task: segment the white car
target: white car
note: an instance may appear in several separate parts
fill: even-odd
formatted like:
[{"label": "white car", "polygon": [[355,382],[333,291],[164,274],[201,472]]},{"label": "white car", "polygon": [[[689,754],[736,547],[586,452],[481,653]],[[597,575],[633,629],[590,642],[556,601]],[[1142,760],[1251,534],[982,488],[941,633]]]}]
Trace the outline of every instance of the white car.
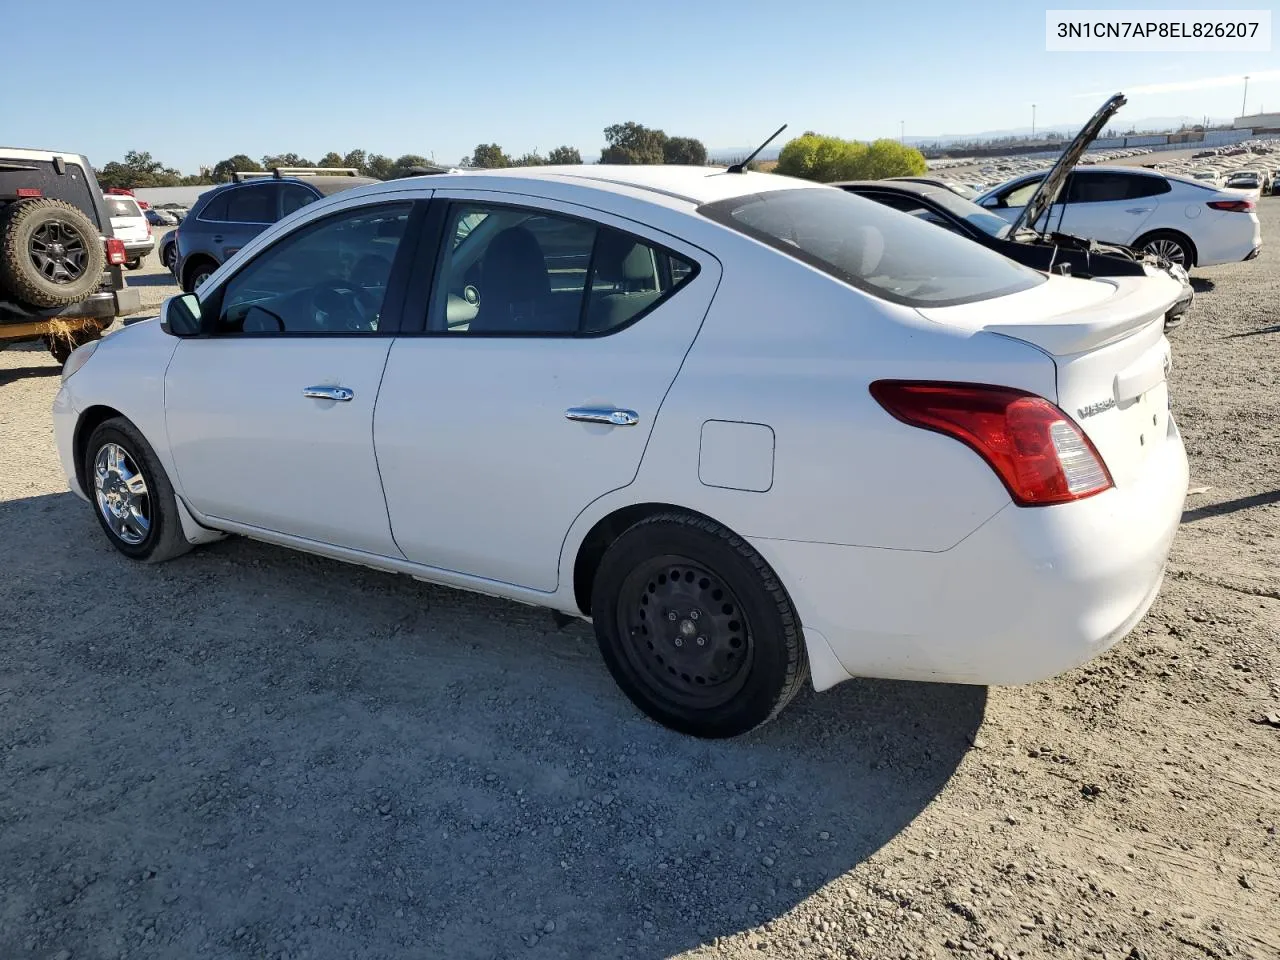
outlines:
[{"label": "white car", "polygon": [[127,259],[125,265],[130,269],[138,269],[143,259],[154,250],[155,244],[151,224],[135,200],[127,196],[107,194],[104,199],[114,236],[124,242]]},{"label": "white car", "polygon": [[[1141,168],[1096,166],[1073,170],[1063,192],[1063,198],[1039,218],[1035,228],[1135,247],[1164,257],[1188,268],[1254,259],[1260,252],[1261,233],[1254,200],[1205,182]],[[978,198],[977,203],[1008,220],[1015,221],[1046,174],[1037,172],[1002,183]]]},{"label": "white car", "polygon": [[107,539],[127,557],[158,562],[230,533],[592,619],[606,665],[635,704],[662,723],[701,736],[734,736],[775,716],[809,678],[819,691],[855,676],[1010,685],[1046,678],[1100,654],[1132,629],[1155,598],[1185,499],[1188,461],[1169,408],[1163,315],[1181,289],[1168,275],[1098,281],[1041,274],[916,218],[831,187],[774,175],[702,168],[589,165],[435,175],[357,188],[307,205],[255,237],[193,293],[168,300],[160,318],[136,323],[72,354],[53,408],[57,446],[71,489],[90,502]]}]

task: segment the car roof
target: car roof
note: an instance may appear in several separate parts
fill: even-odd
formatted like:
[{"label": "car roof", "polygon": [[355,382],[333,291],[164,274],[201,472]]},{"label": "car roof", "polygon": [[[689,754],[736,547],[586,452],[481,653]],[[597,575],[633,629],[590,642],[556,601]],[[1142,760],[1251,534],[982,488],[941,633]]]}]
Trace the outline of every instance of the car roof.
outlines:
[{"label": "car roof", "polygon": [[488,169],[398,179],[368,188],[366,192],[393,192],[417,181],[434,189],[457,188],[515,188],[532,183],[568,185],[625,196],[671,207],[697,206],[722,200],[785,189],[823,188],[827,185],[770,173],[745,172],[729,173],[726,168],[676,165],[630,165],[584,164],[578,165]]},{"label": "car roof", "polygon": [[884,189],[927,196],[936,194],[940,191],[949,189],[943,184],[921,180],[894,178],[888,178],[880,180],[855,180],[834,182],[828,185],[845,189],[851,188]]},{"label": "car roof", "polygon": [[384,182],[375,178],[355,176],[321,176],[286,176],[278,178],[270,177],[255,178],[236,182],[217,184],[201,195],[200,199],[233,188],[253,185],[286,183],[310,185],[325,196],[344,190]]}]

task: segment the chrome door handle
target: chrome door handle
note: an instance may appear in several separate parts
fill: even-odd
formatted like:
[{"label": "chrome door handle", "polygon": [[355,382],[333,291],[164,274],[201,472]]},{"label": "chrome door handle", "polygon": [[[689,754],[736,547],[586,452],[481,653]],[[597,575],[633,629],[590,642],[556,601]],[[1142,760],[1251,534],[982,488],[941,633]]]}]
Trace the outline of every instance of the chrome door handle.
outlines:
[{"label": "chrome door handle", "polygon": [[1137,214],[1149,212],[1153,208],[1147,207],[1126,208],[1126,212],[1132,214]]},{"label": "chrome door handle", "polygon": [[335,386],[312,386],[303,389],[303,396],[309,398],[324,399],[336,401],[349,401],[353,399],[354,393],[350,388]]},{"label": "chrome door handle", "polygon": [[576,407],[566,410],[565,415],[567,419],[574,421],[599,423],[616,426],[628,426],[637,425],[639,418],[636,412],[628,409],[596,407]]}]

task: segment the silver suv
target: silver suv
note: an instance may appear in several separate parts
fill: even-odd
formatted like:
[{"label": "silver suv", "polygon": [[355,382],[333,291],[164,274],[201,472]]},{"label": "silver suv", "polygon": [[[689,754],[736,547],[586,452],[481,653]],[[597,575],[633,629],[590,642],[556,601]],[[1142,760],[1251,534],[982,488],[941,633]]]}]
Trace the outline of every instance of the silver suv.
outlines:
[{"label": "silver suv", "polygon": [[207,191],[199,197],[177,229],[173,271],[185,292],[192,292],[227,259],[270,225],[317,199],[351,188],[381,181],[359,175],[357,170],[349,168],[280,168],[264,173],[234,173],[232,183]]}]

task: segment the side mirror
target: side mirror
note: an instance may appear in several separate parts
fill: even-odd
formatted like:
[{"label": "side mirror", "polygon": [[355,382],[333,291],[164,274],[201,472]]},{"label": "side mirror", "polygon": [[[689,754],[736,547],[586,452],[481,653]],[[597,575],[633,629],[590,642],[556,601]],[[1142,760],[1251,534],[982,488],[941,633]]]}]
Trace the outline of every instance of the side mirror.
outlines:
[{"label": "side mirror", "polygon": [[161,318],[161,328],[169,335],[181,338],[198,336],[201,331],[201,305],[199,299],[193,294],[184,294],[169,299],[164,306]]}]

